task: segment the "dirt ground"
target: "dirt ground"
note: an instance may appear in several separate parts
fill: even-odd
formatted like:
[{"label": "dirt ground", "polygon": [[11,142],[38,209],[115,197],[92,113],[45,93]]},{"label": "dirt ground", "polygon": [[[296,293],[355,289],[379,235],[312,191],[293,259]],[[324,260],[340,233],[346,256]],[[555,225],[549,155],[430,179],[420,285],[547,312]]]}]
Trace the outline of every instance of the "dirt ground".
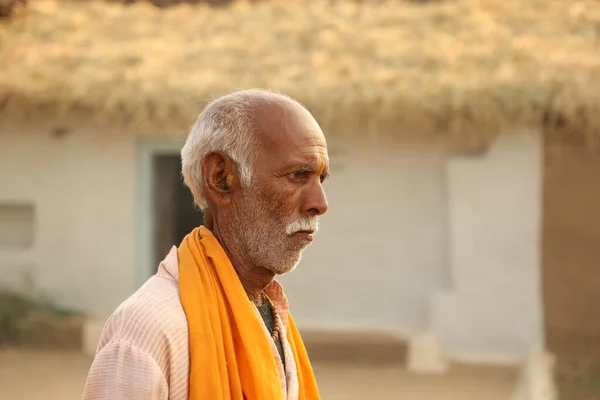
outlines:
[{"label": "dirt ground", "polygon": [[[490,371],[479,368],[455,368],[447,376],[439,377],[413,375],[398,367],[368,366],[358,366],[335,364],[316,364],[315,369],[323,399],[332,400],[353,399],[445,400],[509,400],[514,381],[510,373],[496,370]],[[73,400],[80,400],[84,383],[90,363],[90,359],[78,353],[63,351],[5,350],[0,350],[0,400],[46,400],[50,399]]]}]

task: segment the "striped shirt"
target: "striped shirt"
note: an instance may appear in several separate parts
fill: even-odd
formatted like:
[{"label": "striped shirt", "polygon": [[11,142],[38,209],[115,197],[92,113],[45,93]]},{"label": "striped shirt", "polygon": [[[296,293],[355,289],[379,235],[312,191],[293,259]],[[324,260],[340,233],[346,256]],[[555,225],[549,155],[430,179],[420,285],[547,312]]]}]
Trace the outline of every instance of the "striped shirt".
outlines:
[{"label": "striped shirt", "polygon": [[[90,369],[84,389],[83,400],[188,400],[190,363],[187,320],[179,298],[177,249],[173,247],[165,259],[160,264],[157,272],[139,289],[119,306],[109,318],[102,332],[95,358]],[[264,333],[269,337],[278,370],[282,389],[286,400],[297,400],[299,391],[296,366],[291,348],[285,335],[280,335],[286,364],[284,369],[280,355],[264,323]],[[264,290],[275,306],[283,330],[287,332],[288,312],[288,301],[279,283],[274,281]],[[262,319],[256,307],[257,318]]]}]

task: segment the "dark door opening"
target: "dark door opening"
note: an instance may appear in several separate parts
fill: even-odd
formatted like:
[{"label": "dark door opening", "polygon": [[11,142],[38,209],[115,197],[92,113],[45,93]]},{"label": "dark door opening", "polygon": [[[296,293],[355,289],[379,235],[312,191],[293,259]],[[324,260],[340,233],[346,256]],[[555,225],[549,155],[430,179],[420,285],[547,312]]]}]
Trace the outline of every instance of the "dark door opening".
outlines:
[{"label": "dark door opening", "polygon": [[195,228],[203,224],[203,214],[195,205],[190,190],[184,185],[181,175],[181,165],[179,155],[157,155],[153,157],[154,181],[153,206],[154,233],[154,252],[153,256],[154,260],[152,274],[156,271],[157,266],[164,258],[172,246],[178,246],[186,235]]}]

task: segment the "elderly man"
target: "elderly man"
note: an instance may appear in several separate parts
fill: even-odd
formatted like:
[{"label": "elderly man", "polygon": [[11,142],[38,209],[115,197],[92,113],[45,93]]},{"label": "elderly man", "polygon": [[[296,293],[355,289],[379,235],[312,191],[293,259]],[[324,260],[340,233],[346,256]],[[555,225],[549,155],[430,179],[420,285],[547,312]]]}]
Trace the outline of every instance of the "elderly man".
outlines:
[{"label": "elderly man", "polygon": [[193,127],[181,152],[184,180],[205,214],[205,225],[195,229],[162,262],[157,273],[115,311],[106,324],[85,387],[84,400],[226,400],[320,399],[318,389],[304,345],[288,309],[288,302],[275,276],[292,271],[300,260],[302,251],[310,244],[318,228],[318,217],[328,209],[323,184],[328,175],[327,145],[320,127],[308,111],[297,102],[283,95],[260,90],[244,90],[217,99],[207,106]]}]

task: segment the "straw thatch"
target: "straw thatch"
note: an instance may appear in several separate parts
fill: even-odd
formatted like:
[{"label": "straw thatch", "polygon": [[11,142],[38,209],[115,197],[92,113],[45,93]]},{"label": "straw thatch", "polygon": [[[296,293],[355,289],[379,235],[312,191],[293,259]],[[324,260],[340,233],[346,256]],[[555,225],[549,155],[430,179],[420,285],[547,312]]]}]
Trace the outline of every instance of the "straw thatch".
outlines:
[{"label": "straw thatch", "polygon": [[268,87],[291,94],[308,106],[328,130],[395,134],[406,133],[442,133],[446,135],[478,137],[492,134],[499,128],[509,126],[544,126],[572,135],[579,135],[594,144],[600,135],[600,4],[596,1],[570,0],[462,0],[417,4],[406,2],[296,1],[238,2],[227,8],[186,5],[160,10],[146,3],[129,6],[99,2],[33,0],[24,16],[0,24],[0,103],[2,119],[81,118],[93,124],[144,126],[158,132],[190,124],[208,98],[242,87]]}]

